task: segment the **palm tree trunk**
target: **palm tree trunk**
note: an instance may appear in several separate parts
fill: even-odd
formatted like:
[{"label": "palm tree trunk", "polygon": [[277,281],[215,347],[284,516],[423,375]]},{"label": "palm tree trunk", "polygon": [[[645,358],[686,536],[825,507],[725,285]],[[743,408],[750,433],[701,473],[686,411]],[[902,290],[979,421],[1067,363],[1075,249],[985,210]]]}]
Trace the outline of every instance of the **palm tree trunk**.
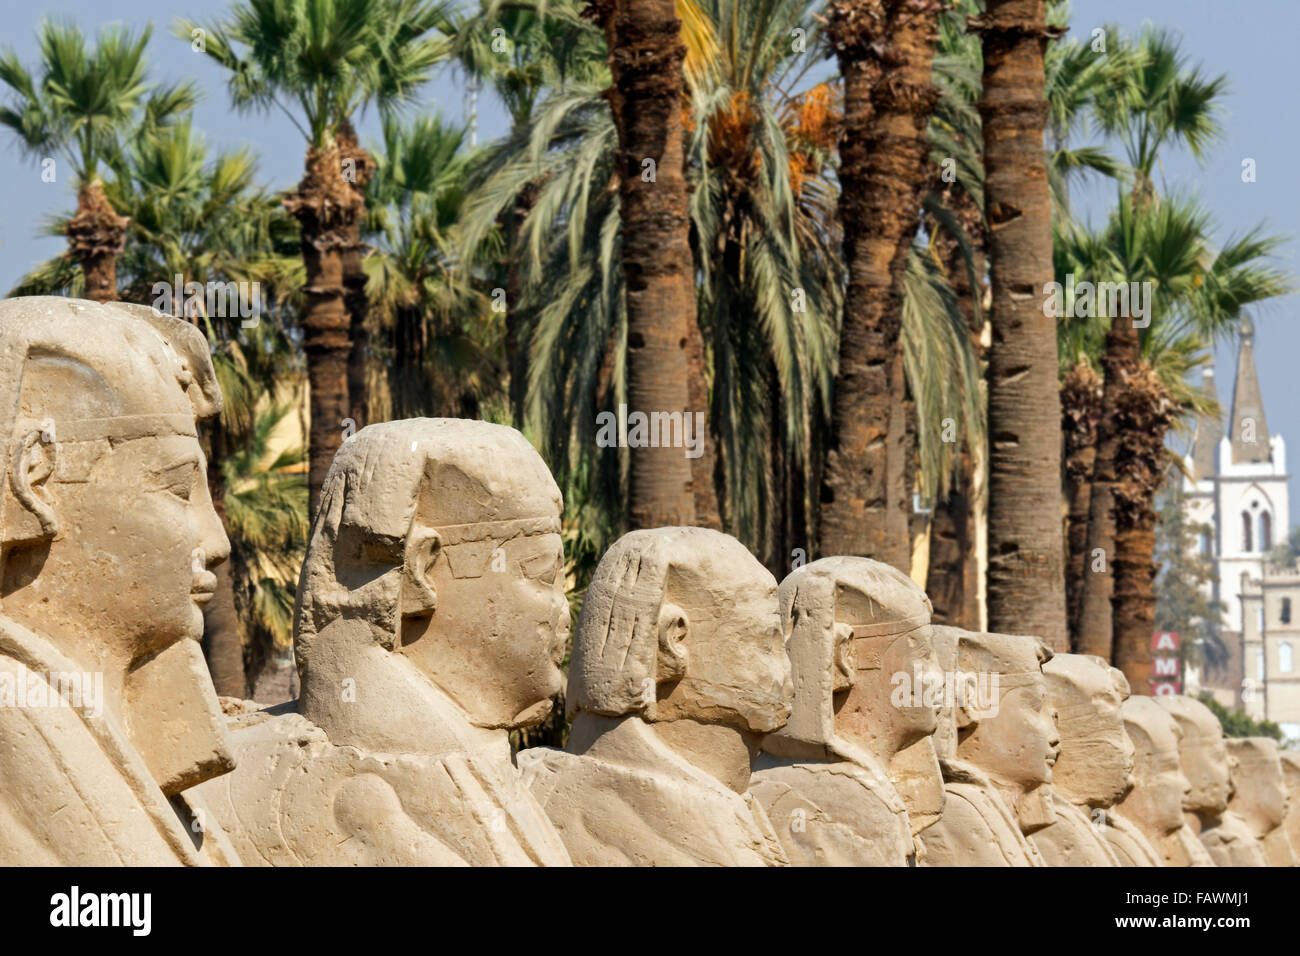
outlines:
[{"label": "palm tree trunk", "polygon": [[969,630],[979,630],[978,590],[978,575],[972,494],[973,464],[968,447],[964,446],[955,467],[948,492],[934,510],[930,534],[930,549],[926,588],[933,605],[932,621],[937,624],[956,626]]},{"label": "palm tree trunk", "polygon": [[1112,596],[1115,577],[1116,533],[1114,506],[1115,466],[1119,434],[1116,422],[1117,410],[1125,383],[1136,369],[1139,345],[1137,332],[1129,321],[1116,318],[1107,333],[1102,361],[1104,380],[1101,415],[1097,428],[1097,445],[1090,492],[1081,594],[1074,647],[1076,653],[1093,654],[1111,661],[1113,646]]},{"label": "palm tree trunk", "polygon": [[[925,587],[933,602],[933,622],[975,631],[980,630],[979,589],[975,495],[975,470],[979,465],[966,437],[954,464],[947,495],[935,502],[930,535],[930,557]],[[964,189],[943,186],[941,177],[933,177],[931,189],[944,192],[944,204],[958,216],[972,250],[973,269],[968,269],[958,241],[936,226],[930,230],[958,307],[970,331],[972,347],[981,362],[983,319],[974,299],[984,300],[987,237],[982,214],[971,195]],[[977,286],[972,286],[971,271],[976,277]]]},{"label": "palm tree trunk", "polygon": [[1150,694],[1151,642],[1155,624],[1155,500],[1166,472],[1164,438],[1175,417],[1168,392],[1150,366],[1144,364],[1127,381],[1118,402],[1115,420],[1119,437],[1116,454],[1114,499],[1116,528],[1115,583],[1113,598],[1113,664],[1124,673],[1134,694]]},{"label": "palm tree trunk", "polygon": [[350,348],[347,373],[349,414],[358,429],[370,423],[367,380],[368,346],[368,300],[366,292],[367,278],[363,263],[364,245],[361,234],[365,210],[365,189],[373,174],[375,166],[373,158],[360,145],[354,129],[348,120],[340,125],[337,141],[345,171],[352,178],[348,181],[358,205],[355,215],[343,230],[342,263],[345,307],[349,317]]},{"label": "palm tree trunk", "polygon": [[[607,92],[617,132],[623,270],[625,276],[627,324],[626,387],[629,412],[692,413],[691,400],[688,348],[696,317],[684,151],[682,110],[684,50],[674,0],[603,0],[595,6],[607,36],[613,84]],[[629,521],[632,529],[695,523],[695,509],[692,466],[682,447],[640,447],[630,449],[629,486]]]},{"label": "palm tree trunk", "polygon": [[768,424],[765,485],[766,493],[760,501],[762,518],[758,551],[769,570],[779,581],[790,568],[787,536],[790,506],[786,496],[790,489],[787,475],[789,466],[785,438],[784,411],[778,373],[773,361],[769,358],[766,364],[765,375],[767,386]]},{"label": "palm tree trunk", "polygon": [[117,282],[116,269],[117,259],[124,249],[130,219],[118,215],[111,206],[98,178],[80,186],[76,213],[64,228],[69,244],[69,254],[81,264],[85,282],[85,298],[101,303],[117,301]]},{"label": "palm tree trunk", "polygon": [[[530,342],[528,338],[526,316],[522,309],[523,282],[518,264],[519,254],[511,254],[506,266],[506,331],[505,342],[509,381],[508,393],[513,421],[517,428],[522,428],[525,421],[528,385]],[[521,190],[512,206],[503,217],[509,250],[514,250],[519,232],[536,202],[537,188],[534,183],[528,183]]]},{"label": "palm tree trunk", "polygon": [[910,572],[909,489],[904,487],[904,462],[890,460],[910,453],[897,429],[905,421],[897,412],[905,397],[899,342],[902,283],[908,249],[917,231],[919,199],[926,180],[926,125],[936,96],[930,78],[939,3],[898,0],[838,0],[830,6],[830,34],[844,79],[845,109],[841,153],[839,210],[848,273],[832,419],[821,488],[820,549],[823,553],[869,556]]},{"label": "palm tree trunk", "polygon": [[1067,615],[1072,647],[1078,647],[1081,609],[1085,576],[1088,572],[1087,551],[1088,525],[1093,476],[1097,454],[1097,431],[1101,413],[1103,389],[1101,381],[1089,364],[1081,360],[1067,375],[1061,385],[1062,423],[1065,446],[1065,473],[1068,510],[1067,539]]},{"label": "palm tree trunk", "polygon": [[988,368],[990,457],[987,590],[989,630],[1038,635],[1057,650],[1067,650],[1061,469],[1061,435],[1055,322],[1042,310],[1039,290],[1053,278],[1051,207],[1043,144],[1047,110],[1044,92],[1044,50],[1049,37],[1043,0],[988,0],[987,14],[972,25],[983,33],[984,67],[980,112],[983,123],[992,290],[992,341]]},{"label": "palm tree trunk", "polygon": [[309,465],[310,512],[314,516],[324,479],[341,441],[344,420],[351,417],[348,376],[351,347],[351,324],[346,306],[343,262],[350,229],[364,208],[350,185],[339,176],[344,152],[334,140],[320,147],[313,146],[308,149],[306,173],[297,190],[285,199],[285,206],[301,225],[301,251],[305,268],[304,350],[307,358],[310,398]]},{"label": "palm tree trunk", "polygon": [[696,525],[720,531],[722,527],[715,475],[715,443],[709,403],[703,336],[697,321],[691,321],[687,329],[687,348],[689,407],[692,414],[696,411],[704,411],[704,434],[697,436],[703,442],[700,456],[690,460]]}]

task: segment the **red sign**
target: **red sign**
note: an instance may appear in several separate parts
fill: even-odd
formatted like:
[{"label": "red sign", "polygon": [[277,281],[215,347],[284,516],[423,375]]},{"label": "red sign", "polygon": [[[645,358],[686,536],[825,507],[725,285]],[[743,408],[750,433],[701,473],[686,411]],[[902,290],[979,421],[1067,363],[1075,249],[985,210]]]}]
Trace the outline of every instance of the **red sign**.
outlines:
[{"label": "red sign", "polygon": [[1181,644],[1179,632],[1157,632],[1153,635],[1152,646],[1153,655],[1168,654],[1177,656]]},{"label": "red sign", "polygon": [[1150,688],[1153,695],[1157,696],[1176,695],[1181,693],[1181,665],[1179,654],[1181,640],[1179,632],[1156,632],[1152,639],[1152,669],[1150,679]]}]

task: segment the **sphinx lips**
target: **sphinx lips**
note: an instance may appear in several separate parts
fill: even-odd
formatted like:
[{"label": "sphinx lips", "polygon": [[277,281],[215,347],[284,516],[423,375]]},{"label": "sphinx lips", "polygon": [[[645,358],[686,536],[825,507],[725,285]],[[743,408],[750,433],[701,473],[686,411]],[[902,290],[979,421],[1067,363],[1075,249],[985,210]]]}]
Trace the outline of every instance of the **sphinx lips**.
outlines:
[{"label": "sphinx lips", "polygon": [[207,571],[200,575],[196,574],[194,583],[191,590],[191,597],[194,602],[201,605],[211,600],[215,593],[216,583],[216,576]]}]

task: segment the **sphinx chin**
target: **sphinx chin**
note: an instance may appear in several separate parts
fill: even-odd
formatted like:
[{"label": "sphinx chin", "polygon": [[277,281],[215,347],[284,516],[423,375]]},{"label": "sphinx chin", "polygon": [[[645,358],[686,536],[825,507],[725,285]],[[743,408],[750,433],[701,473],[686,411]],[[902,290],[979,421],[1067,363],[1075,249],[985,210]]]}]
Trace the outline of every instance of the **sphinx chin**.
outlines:
[{"label": "sphinx chin", "polygon": [[511,720],[503,726],[507,729],[522,729],[535,726],[544,721],[553,708],[553,700],[548,698],[532,705],[522,711]]}]

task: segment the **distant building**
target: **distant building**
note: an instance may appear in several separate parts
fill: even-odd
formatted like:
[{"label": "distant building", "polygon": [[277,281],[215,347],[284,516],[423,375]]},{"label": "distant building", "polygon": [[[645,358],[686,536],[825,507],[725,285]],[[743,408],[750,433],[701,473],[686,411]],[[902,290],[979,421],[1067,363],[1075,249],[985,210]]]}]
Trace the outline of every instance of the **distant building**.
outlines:
[{"label": "distant building", "polygon": [[[1286,540],[1290,522],[1285,442],[1281,435],[1269,433],[1254,356],[1254,329],[1249,319],[1243,321],[1227,434],[1222,420],[1205,418],[1198,422],[1194,443],[1185,464],[1191,477],[1184,482],[1188,520],[1211,527],[1198,543],[1202,554],[1213,557],[1218,577],[1210,596],[1224,606],[1222,638],[1228,650],[1227,664],[1187,675],[1187,691],[1208,690],[1224,705],[1243,708],[1251,717],[1278,722],[1289,738],[1300,738],[1300,676],[1295,659],[1300,649],[1300,568],[1274,569],[1266,558],[1275,545]],[[1217,390],[1212,367],[1204,372],[1203,387],[1217,401]]]}]

